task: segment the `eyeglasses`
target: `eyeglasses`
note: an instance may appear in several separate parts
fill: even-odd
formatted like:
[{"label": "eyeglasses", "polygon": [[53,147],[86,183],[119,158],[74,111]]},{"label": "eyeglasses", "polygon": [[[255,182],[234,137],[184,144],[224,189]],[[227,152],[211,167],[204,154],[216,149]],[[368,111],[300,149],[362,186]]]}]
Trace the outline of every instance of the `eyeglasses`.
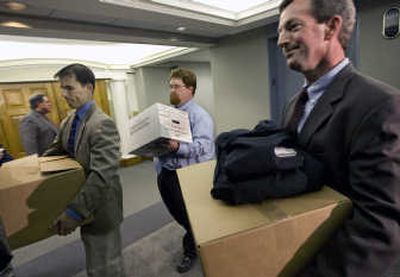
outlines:
[{"label": "eyeglasses", "polygon": [[175,89],[174,90],[186,87],[185,85],[175,84],[169,84],[169,88],[171,89]]}]

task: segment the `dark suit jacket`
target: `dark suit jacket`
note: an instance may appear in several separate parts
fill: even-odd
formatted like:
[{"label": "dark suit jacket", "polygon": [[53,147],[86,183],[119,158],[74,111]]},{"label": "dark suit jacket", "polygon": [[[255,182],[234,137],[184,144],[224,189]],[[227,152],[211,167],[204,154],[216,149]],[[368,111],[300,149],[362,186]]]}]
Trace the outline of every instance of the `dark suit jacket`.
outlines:
[{"label": "dark suit jacket", "polygon": [[[3,151],[3,154],[1,158],[0,159],[0,167],[3,163],[13,160],[13,158],[8,152],[5,148]],[[1,144],[0,143],[0,148],[4,148],[5,147]]]},{"label": "dark suit jacket", "polygon": [[32,111],[22,118],[20,126],[20,135],[24,149],[29,155],[37,153],[40,157],[53,141],[56,136],[58,131],[55,125],[47,119],[45,115],[40,114],[40,112]]},{"label": "dark suit jacket", "polygon": [[[91,222],[83,227],[83,231],[94,234],[97,233],[105,233],[118,226],[123,217],[122,212],[122,191],[119,173],[119,164],[120,156],[119,145],[120,141],[118,132],[114,121],[100,110],[93,104],[86,114],[79,126],[76,134],[75,153],[75,158],[81,165],[84,169],[86,176],[86,180],[77,196],[73,200],[69,206],[81,214],[87,220],[92,218]],[[59,155],[68,155],[67,144],[72,123],[75,113],[71,113],[61,124],[60,131],[54,142],[45,153],[44,156]]]},{"label": "dark suit jacket", "polygon": [[[313,109],[298,137],[298,142],[304,149],[324,162],[327,167],[331,187],[347,196],[352,200],[354,207],[352,214],[337,233],[328,242],[300,276],[376,277],[382,276],[399,256],[400,248],[400,91],[396,89],[359,73],[349,65],[339,73]],[[289,104],[285,118],[286,125],[298,96]]]}]

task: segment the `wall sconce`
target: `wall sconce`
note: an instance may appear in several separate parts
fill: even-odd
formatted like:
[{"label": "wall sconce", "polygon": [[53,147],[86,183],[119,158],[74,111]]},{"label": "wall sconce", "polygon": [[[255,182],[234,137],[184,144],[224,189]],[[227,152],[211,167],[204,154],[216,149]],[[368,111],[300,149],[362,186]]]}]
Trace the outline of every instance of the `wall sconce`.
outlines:
[{"label": "wall sconce", "polygon": [[382,32],[383,36],[387,39],[393,39],[397,37],[399,35],[400,31],[399,27],[400,23],[400,9],[396,7],[392,7],[390,8],[384,12],[383,17],[383,28]]}]

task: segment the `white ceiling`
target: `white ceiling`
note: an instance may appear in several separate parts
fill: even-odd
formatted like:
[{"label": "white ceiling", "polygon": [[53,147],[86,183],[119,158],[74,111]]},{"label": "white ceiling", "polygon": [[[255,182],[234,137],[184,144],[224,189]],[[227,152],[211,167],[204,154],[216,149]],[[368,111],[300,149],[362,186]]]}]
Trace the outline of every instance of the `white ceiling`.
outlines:
[{"label": "white ceiling", "polygon": [[[41,43],[55,43],[54,49],[59,49],[63,52],[71,51],[78,40],[91,40],[93,45],[106,51],[92,56],[105,56],[102,53],[113,53],[113,56],[107,57],[108,61],[117,64],[124,63],[123,56],[128,63],[140,63],[142,58],[134,57],[140,50],[135,50],[125,43],[155,44],[159,46],[151,47],[156,52],[148,52],[151,59],[160,53],[161,45],[177,46],[186,47],[176,49],[166,48],[173,56],[180,52],[192,51],[192,47],[206,48],[216,43],[220,38],[265,25],[276,20],[278,15],[277,6],[281,0],[259,1],[261,0],[235,1],[235,5],[224,0],[212,0],[217,7],[213,7],[200,3],[204,0],[33,0],[17,0],[27,5],[27,9],[20,11],[12,11],[5,7],[6,1],[0,0],[0,22],[11,21],[17,21],[33,27],[29,29],[23,28],[13,28],[0,26],[0,35],[22,36],[67,39],[74,39],[75,41],[59,40],[47,40]],[[11,37],[6,36],[0,36],[1,58],[7,56],[3,48],[7,43],[17,49],[24,49],[21,41],[10,44]],[[119,43],[116,51],[106,48],[110,46],[103,41]],[[30,47],[33,51],[29,54],[34,58],[39,55],[37,48]],[[90,50],[85,54],[81,53],[88,58],[96,52]],[[59,44],[69,45],[68,51]],[[177,27],[184,27],[184,31],[178,31]],[[121,53],[134,53],[132,57]],[[17,54],[9,52],[11,57]],[[85,49],[89,48],[86,41]],[[94,43],[101,40],[103,43]]]},{"label": "white ceiling", "polygon": [[166,58],[188,52],[188,48],[162,45],[136,44],[126,43],[104,42],[84,40],[61,39],[3,35],[0,35],[0,61],[35,60],[66,60],[85,61],[100,64],[106,67],[111,65],[115,68],[128,68],[134,65],[142,63],[152,59]]}]

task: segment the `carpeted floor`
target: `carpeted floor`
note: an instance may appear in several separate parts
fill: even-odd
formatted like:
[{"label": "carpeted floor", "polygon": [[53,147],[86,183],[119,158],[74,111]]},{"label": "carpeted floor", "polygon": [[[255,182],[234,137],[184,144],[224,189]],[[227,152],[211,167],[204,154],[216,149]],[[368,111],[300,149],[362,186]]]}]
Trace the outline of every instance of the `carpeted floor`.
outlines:
[{"label": "carpeted floor", "polygon": [[[185,276],[198,277],[203,276],[199,261],[191,272],[184,274],[178,274],[175,270],[175,265],[180,259],[182,254],[181,239],[183,235],[183,230],[177,223],[173,222],[164,205],[160,201],[124,219],[121,230],[124,250],[123,251],[127,276],[142,277],[164,277]],[[66,277],[77,276],[82,277],[86,276],[85,271],[85,260],[83,248],[81,241],[77,239],[18,266],[16,268],[17,277]]]},{"label": "carpeted floor", "polygon": [[[126,269],[127,277],[203,277],[201,266],[199,261],[197,261],[193,269],[186,273],[180,274],[175,271],[174,265],[177,263],[181,256],[181,239],[183,232],[181,228],[175,223],[173,222],[166,225],[158,230],[134,243],[128,246],[124,250],[124,260]],[[86,277],[85,271],[83,271],[73,277]]]}]

